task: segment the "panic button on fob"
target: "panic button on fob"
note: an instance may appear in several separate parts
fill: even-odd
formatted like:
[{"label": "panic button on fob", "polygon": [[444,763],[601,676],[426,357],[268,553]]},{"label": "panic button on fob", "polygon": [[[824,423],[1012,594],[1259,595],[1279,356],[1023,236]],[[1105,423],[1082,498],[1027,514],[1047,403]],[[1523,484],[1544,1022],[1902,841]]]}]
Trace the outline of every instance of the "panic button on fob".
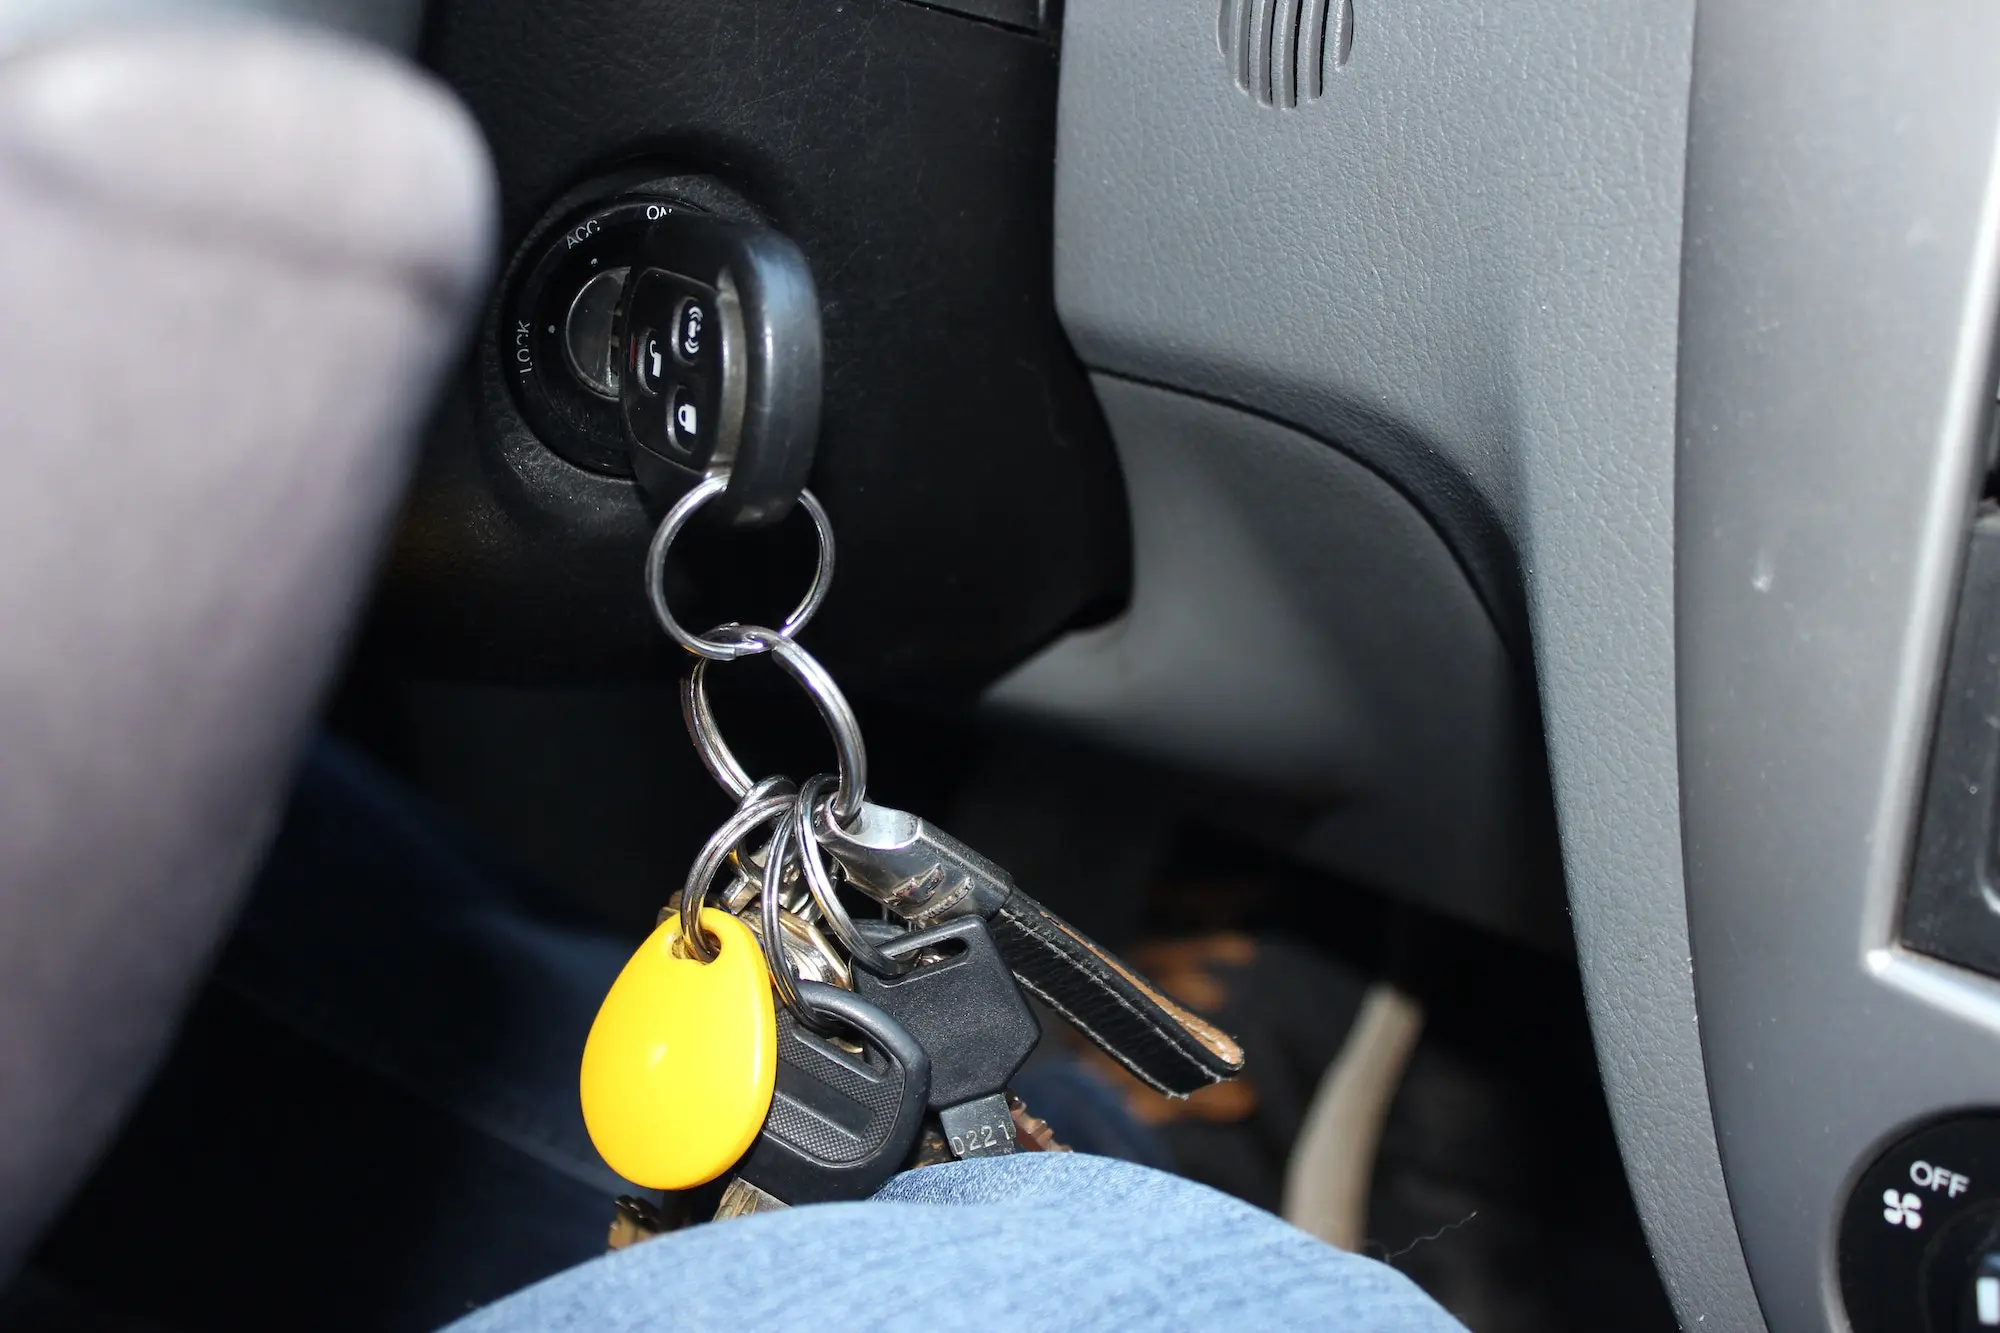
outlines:
[{"label": "panic button on fob", "polygon": [[700,365],[712,359],[712,316],[707,303],[698,296],[683,298],[675,323],[673,333],[673,352],[683,364],[691,366]]}]

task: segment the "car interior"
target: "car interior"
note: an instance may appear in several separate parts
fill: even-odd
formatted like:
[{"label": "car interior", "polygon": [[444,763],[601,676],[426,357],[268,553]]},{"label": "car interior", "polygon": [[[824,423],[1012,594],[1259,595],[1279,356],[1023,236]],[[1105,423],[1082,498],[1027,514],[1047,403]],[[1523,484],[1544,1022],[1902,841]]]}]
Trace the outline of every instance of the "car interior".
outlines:
[{"label": "car interior", "polygon": [[[631,949],[675,912],[711,832],[838,753],[823,832],[851,903],[927,925],[836,843],[869,799],[989,866],[1199,1035],[1188,1088],[1126,1058],[1015,964],[1040,1035],[1011,1089],[1033,1137],[1161,1167],[1385,1262],[1476,1332],[1955,1333],[2000,1326],[2000,11],[1964,0],[0,0],[0,1330],[431,1329],[641,1233],[708,1221],[723,1185],[639,1193],[557,1163],[496,1112],[481,1124],[553,1177],[561,1209],[447,1132],[456,1087],[549,1058],[572,1081],[589,1019],[431,960],[431,895],[503,884],[561,936]],[[491,1040],[439,1040],[411,1075],[384,1053],[397,1030],[465,1021]]]}]

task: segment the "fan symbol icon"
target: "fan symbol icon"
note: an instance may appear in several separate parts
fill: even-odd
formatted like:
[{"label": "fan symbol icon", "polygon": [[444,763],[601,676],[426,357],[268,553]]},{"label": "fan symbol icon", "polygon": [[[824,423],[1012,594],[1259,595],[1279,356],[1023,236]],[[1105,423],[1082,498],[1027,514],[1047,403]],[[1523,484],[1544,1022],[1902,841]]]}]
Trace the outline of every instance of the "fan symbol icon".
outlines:
[{"label": "fan symbol icon", "polygon": [[1913,1230],[1920,1229],[1923,1219],[1921,1214],[1922,1200],[1914,1194],[1900,1193],[1892,1188],[1884,1192],[1883,1196],[1885,1220],[1892,1226],[1902,1224]]}]

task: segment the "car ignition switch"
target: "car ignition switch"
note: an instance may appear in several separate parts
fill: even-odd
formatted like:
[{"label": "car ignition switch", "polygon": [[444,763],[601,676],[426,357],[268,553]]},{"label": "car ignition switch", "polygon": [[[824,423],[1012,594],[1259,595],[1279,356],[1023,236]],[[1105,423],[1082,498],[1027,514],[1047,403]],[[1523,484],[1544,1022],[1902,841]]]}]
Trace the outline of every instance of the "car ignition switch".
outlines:
[{"label": "car ignition switch", "polygon": [[736,523],[759,524],[782,518],[806,480],[818,431],[823,348],[817,294],[804,256],[793,242],[769,228],[723,218],[670,200],[634,195],[574,215],[549,241],[508,307],[501,347],[503,365],[529,427],[556,453],[589,470],[634,477],[655,503],[670,503],[703,476],[727,471],[731,484],[713,506]]},{"label": "car ignition switch", "polygon": [[630,451],[618,405],[623,350],[615,343],[615,326],[631,264],[649,225],[678,206],[659,198],[632,196],[601,203],[568,218],[540,242],[540,252],[504,309],[499,342],[501,365],[526,424],[545,445],[570,462],[592,471],[630,477]]}]

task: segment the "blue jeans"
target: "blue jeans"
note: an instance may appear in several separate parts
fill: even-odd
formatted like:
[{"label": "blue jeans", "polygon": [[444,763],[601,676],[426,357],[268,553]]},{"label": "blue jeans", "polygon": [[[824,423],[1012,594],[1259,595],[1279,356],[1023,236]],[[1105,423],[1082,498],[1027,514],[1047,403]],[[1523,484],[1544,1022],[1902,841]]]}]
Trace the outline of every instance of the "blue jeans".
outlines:
[{"label": "blue jeans", "polygon": [[[1371,1333],[1442,1333],[1462,1327],[1394,1269],[1326,1246],[1271,1215],[1202,1186],[1134,1163],[1081,1154],[1019,1154],[902,1174],[866,1203],[809,1207],[684,1230],[574,1267],[484,1307],[452,1326],[467,1333],[810,1325],[817,1328],[896,1329],[1331,1329]],[[487,1263],[509,1246],[534,1248],[513,1272],[547,1272],[595,1252],[621,1184],[591,1151],[576,1104],[576,1061],[597,1001],[636,941],[610,938],[444,830],[386,776],[337,745],[315,750],[262,883],[219,967],[219,986],[286,1031],[393,1086],[451,1124],[474,1151],[449,1154],[472,1167],[447,1191],[475,1212]],[[1099,1142],[1141,1141],[1113,1132]]]},{"label": "blue jeans", "polygon": [[920,1333],[1003,1330],[1341,1330],[1356,1333],[1462,1333],[1462,1326],[1395,1270],[1367,1258],[1338,1251],[1259,1210],[1191,1182],[1127,1162],[1079,1154],[1022,1154],[932,1167],[898,1176],[869,1202],[815,1206],[689,1229],[583,1264],[454,1324],[451,1333],[622,1333],[661,1328],[815,1328]]}]

